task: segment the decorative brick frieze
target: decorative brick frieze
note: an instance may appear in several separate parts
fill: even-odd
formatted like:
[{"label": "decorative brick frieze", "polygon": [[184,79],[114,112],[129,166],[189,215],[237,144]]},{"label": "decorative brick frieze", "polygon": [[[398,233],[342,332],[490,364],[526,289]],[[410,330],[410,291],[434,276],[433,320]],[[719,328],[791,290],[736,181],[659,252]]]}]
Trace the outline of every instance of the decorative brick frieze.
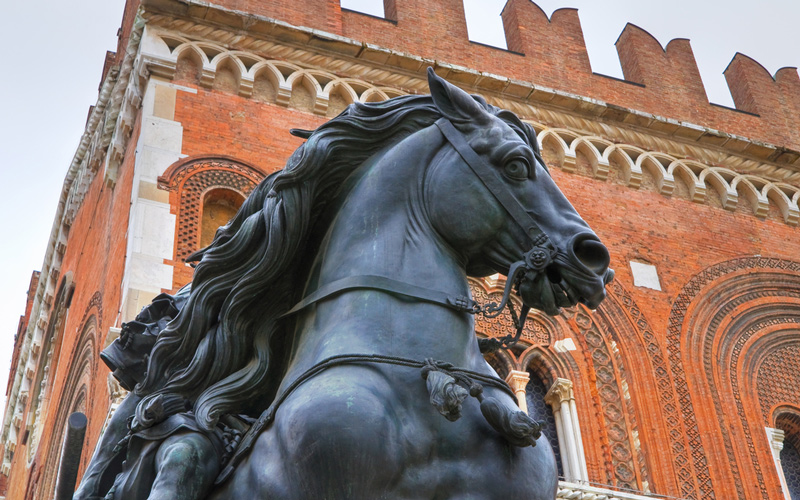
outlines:
[{"label": "decorative brick frieze", "polygon": [[[576,125],[576,130],[549,126],[544,123],[562,124],[573,121],[531,104],[521,104],[511,96],[498,96],[492,90],[479,88],[493,104],[511,109],[532,122],[541,144],[557,149],[555,164],[568,172],[575,172],[577,155],[583,155],[592,167],[591,176],[606,181],[612,168],[619,171],[619,176],[630,188],[639,189],[646,171],[656,181],[652,188],[661,194],[672,196],[678,181],[687,187],[689,200],[699,203],[708,203],[729,210],[735,210],[741,196],[750,204],[753,215],[762,218],[768,214],[770,202],[775,204],[787,224],[796,225],[800,219],[800,188],[790,182],[800,183],[800,177],[793,171],[771,171],[766,176],[749,173],[742,159],[731,155],[730,167],[717,151],[705,151],[701,148],[684,151],[685,147],[671,143],[654,144],[652,137],[642,135],[622,137],[643,144],[619,143],[613,128],[603,123],[603,137],[592,133],[596,126],[591,117]],[[233,79],[238,83],[264,81],[274,89],[275,103],[290,106],[297,89],[309,94],[311,102],[304,104],[307,110],[322,115],[326,114],[332,98],[344,99],[344,104],[360,101],[380,100],[414,91],[424,83],[422,78],[411,88],[384,86],[380,87],[359,78],[343,77],[331,71],[304,67],[283,61],[267,58],[256,52],[245,52],[206,41],[199,41],[173,34],[159,36],[159,30],[150,30],[147,35],[155,40],[146,46],[152,51],[143,54],[144,64],[169,64],[176,67],[180,59],[190,53],[202,63],[202,78],[209,79],[208,87],[212,86],[218,67],[237,72]],[[272,55],[280,50],[273,46],[262,46],[261,50]],[[755,163],[752,168],[764,173],[766,165]],[[243,92],[240,86],[238,93],[250,97],[254,94],[250,88]],[[668,152],[645,149],[649,147],[665,147]],[[261,46],[255,42],[247,47],[256,51]],[[706,158],[705,163],[691,158]],[[325,63],[315,57],[315,64]],[[165,20],[155,17],[154,23]]]}]

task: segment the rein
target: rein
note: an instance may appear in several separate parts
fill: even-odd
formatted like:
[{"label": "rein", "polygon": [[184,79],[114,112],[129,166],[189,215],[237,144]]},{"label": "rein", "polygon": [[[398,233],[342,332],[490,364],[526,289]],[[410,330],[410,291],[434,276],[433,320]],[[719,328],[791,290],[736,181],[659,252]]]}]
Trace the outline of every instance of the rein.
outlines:
[{"label": "rein", "polygon": [[[470,370],[456,367],[449,363],[432,360],[421,361],[400,357],[375,354],[343,354],[324,359],[307,370],[290,384],[257,419],[246,433],[225,467],[216,479],[215,484],[219,485],[227,480],[241,461],[251,449],[260,433],[274,421],[277,411],[281,405],[299,386],[320,373],[335,366],[360,364],[386,364],[421,369],[423,377],[426,381],[430,371],[439,371],[451,376],[461,386],[466,388],[472,396],[478,399],[483,404],[485,400],[493,402],[492,398],[484,398],[482,393],[484,384],[503,391],[516,402],[516,396],[507,383],[500,379]],[[524,443],[528,445],[533,443]]]}]

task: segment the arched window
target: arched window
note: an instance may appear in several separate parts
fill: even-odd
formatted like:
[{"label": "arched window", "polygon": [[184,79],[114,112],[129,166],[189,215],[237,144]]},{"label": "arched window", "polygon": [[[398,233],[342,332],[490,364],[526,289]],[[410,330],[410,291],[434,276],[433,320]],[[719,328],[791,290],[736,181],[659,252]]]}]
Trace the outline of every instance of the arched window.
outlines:
[{"label": "arched window", "polygon": [[800,498],[800,442],[800,436],[789,436],[784,442],[784,447],[780,454],[781,463],[784,474],[786,480],[787,492],[791,498]]},{"label": "arched window", "polygon": [[775,463],[782,485],[783,492],[786,499],[800,499],[800,413],[796,408],[790,407],[779,408],[775,421],[776,428],[766,427],[767,434],[772,450]]},{"label": "arched window", "polygon": [[[168,168],[166,172],[159,178],[159,186],[174,193],[171,197],[171,203],[177,218],[177,227],[175,261],[181,262],[194,252],[206,246],[212,241],[217,229],[228,222],[235,214],[247,196],[264,177],[262,172],[238,160],[221,156],[200,156],[180,160]],[[176,278],[178,287],[186,283]]]},{"label": "arched window", "polygon": [[211,243],[218,228],[228,223],[233,217],[241,206],[244,201],[243,195],[233,190],[224,188],[215,188],[205,193],[202,203],[199,248],[203,248],[207,246]]},{"label": "arched window", "polygon": [[526,399],[528,414],[536,421],[544,422],[542,433],[546,436],[554,451],[558,468],[558,473],[559,477],[564,477],[564,472],[563,468],[556,422],[551,407],[545,400],[548,390],[545,384],[537,374],[529,372],[530,379],[526,387]]}]

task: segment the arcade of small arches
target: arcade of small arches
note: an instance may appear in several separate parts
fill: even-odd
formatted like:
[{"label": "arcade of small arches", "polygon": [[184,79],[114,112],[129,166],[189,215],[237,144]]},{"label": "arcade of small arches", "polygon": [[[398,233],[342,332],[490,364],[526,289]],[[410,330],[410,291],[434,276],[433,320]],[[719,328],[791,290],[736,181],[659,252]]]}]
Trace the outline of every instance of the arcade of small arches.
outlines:
[{"label": "arcade of small arches", "polygon": [[[544,149],[548,162],[568,172],[578,172],[602,181],[618,182],[634,189],[646,188],[667,196],[676,196],[731,211],[746,207],[757,218],[778,218],[790,225],[797,225],[800,220],[800,187],[756,175],[738,172],[730,168],[640,147],[562,128],[553,128],[538,122],[526,120],[533,126]],[[409,93],[403,89],[374,85],[359,79],[340,77],[330,72],[302,67],[285,61],[267,59],[250,52],[228,49],[216,43],[193,40],[172,33],[151,37],[159,42],[148,45],[149,69],[153,74],[170,79],[190,80],[204,87],[235,93],[240,96],[305,110],[323,116],[333,117],[353,102],[374,102]],[[509,108],[510,102],[488,96],[490,103]],[[512,108],[524,117],[536,115],[533,107],[527,113],[517,105]]]}]

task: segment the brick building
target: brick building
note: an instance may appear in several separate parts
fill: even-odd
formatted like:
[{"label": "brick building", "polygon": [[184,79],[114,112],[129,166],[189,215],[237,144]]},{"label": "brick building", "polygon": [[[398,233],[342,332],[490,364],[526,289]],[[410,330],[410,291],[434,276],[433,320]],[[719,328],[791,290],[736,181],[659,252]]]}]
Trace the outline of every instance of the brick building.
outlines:
[{"label": "brick building", "polygon": [[[554,178],[609,248],[617,278],[609,287],[609,298],[595,313],[578,306],[554,318],[532,314],[521,347],[488,360],[511,384],[530,413],[548,421],[562,476],[559,498],[606,498],[779,499],[800,494],[800,232],[800,78],[795,68],[783,68],[773,76],[750,58],[737,53],[725,72],[736,109],[708,103],[688,40],[676,39],[663,47],[643,29],[628,24],[616,42],[625,79],[592,74],[576,10],[560,9],[549,18],[530,0],[508,0],[502,15],[509,51],[469,42],[461,0],[384,0],[384,19],[340,8],[338,0],[271,1],[257,0],[127,0],[117,51],[107,55],[99,96],[67,176],[42,271],[34,273],[17,336],[0,437],[0,484],[9,500],[52,498],[66,416],[80,410],[90,417],[81,472],[106,421],[125,393],[108,375],[97,354],[118,335],[118,328],[161,291],[175,290],[192,278],[183,258],[209,240],[263,176],[279,168],[302,141],[287,134],[288,128],[315,128],[356,100],[373,101],[427,90],[424,68],[433,65],[440,75],[496,105],[512,110],[535,127]],[[510,317],[478,322],[477,335],[499,336],[510,328]],[[480,301],[502,290],[501,279],[473,280],[473,292]]]}]

